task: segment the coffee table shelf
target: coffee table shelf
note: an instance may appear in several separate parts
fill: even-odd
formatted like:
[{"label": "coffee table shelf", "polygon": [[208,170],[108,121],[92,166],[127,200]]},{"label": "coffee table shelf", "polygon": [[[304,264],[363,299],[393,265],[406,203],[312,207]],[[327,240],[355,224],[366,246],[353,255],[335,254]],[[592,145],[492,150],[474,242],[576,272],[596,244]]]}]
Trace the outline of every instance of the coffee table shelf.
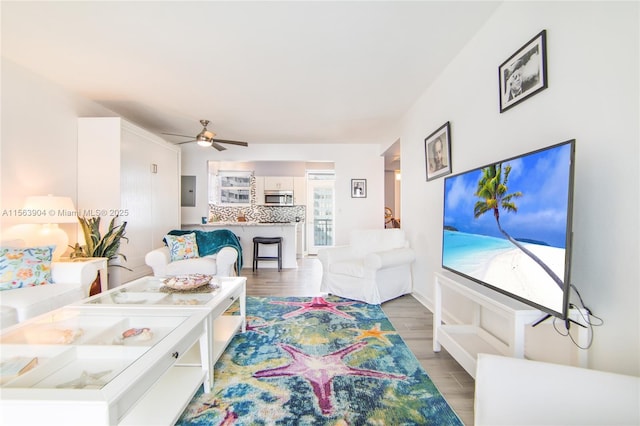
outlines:
[{"label": "coffee table shelf", "polygon": [[[198,367],[180,366],[175,366],[166,373],[144,398],[139,401],[134,408],[119,424],[135,426],[146,425],[174,425],[179,417],[193,397],[205,378],[202,370]],[[192,390],[191,392],[185,391],[176,391],[177,389]]]}]

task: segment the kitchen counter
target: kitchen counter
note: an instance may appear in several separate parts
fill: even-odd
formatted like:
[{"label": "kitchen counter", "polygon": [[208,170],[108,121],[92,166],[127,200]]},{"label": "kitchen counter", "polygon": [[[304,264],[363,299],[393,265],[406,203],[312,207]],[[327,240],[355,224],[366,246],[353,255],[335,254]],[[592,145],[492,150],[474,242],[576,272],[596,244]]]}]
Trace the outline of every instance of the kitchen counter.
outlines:
[{"label": "kitchen counter", "polygon": [[218,228],[222,227],[225,228],[229,226],[294,226],[301,222],[263,222],[249,221],[245,222],[231,221],[223,222],[225,221],[217,221],[215,222],[210,222],[206,224],[183,224],[182,227],[184,229],[200,229],[205,230],[209,227],[214,228]]},{"label": "kitchen counter", "polygon": [[[282,267],[286,269],[298,267],[296,257],[296,233],[297,225],[302,225],[302,222],[269,223],[259,222],[242,222],[231,221],[227,222],[213,222],[205,224],[182,224],[182,230],[197,230],[208,231],[221,228],[228,229],[238,236],[243,252],[243,268],[252,268],[253,262],[253,238],[258,236],[261,237],[282,237],[283,241],[282,246]],[[277,245],[260,245],[260,256],[277,256]],[[260,261],[258,264],[258,269],[265,268],[277,268],[277,261]]]}]

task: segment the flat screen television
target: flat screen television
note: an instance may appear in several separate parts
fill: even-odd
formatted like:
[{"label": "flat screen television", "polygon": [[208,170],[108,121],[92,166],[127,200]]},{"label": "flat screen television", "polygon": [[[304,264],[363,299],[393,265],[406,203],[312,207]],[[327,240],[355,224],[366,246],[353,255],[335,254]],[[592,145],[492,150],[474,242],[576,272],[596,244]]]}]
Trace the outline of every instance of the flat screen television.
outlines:
[{"label": "flat screen television", "polygon": [[444,194],[442,267],[492,289],[539,309],[547,314],[566,320],[569,306],[570,279],[572,206],[575,140],[571,140],[444,178]]}]

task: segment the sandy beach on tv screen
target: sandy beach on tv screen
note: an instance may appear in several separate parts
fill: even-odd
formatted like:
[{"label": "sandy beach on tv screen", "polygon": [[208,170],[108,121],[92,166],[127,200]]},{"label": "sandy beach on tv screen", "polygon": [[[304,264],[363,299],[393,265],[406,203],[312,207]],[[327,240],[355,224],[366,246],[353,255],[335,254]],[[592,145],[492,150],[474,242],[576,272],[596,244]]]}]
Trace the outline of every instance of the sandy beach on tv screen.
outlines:
[{"label": "sandy beach on tv screen", "polygon": [[[562,312],[562,291],[556,283],[537,263],[521,250],[515,247],[492,258],[489,265],[486,269],[483,280],[516,295],[552,309],[558,312]],[[564,267],[565,249],[531,244],[522,244],[537,256],[559,276],[564,281]]]}]

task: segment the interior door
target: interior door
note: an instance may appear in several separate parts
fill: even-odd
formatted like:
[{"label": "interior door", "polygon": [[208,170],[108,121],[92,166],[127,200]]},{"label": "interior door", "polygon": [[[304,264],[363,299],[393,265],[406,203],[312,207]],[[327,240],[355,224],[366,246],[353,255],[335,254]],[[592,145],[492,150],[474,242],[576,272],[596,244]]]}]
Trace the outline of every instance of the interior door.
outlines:
[{"label": "interior door", "polygon": [[308,173],[307,178],[307,230],[308,254],[312,255],[316,255],[319,248],[334,245],[334,196],[335,178],[333,172],[329,173]]}]

